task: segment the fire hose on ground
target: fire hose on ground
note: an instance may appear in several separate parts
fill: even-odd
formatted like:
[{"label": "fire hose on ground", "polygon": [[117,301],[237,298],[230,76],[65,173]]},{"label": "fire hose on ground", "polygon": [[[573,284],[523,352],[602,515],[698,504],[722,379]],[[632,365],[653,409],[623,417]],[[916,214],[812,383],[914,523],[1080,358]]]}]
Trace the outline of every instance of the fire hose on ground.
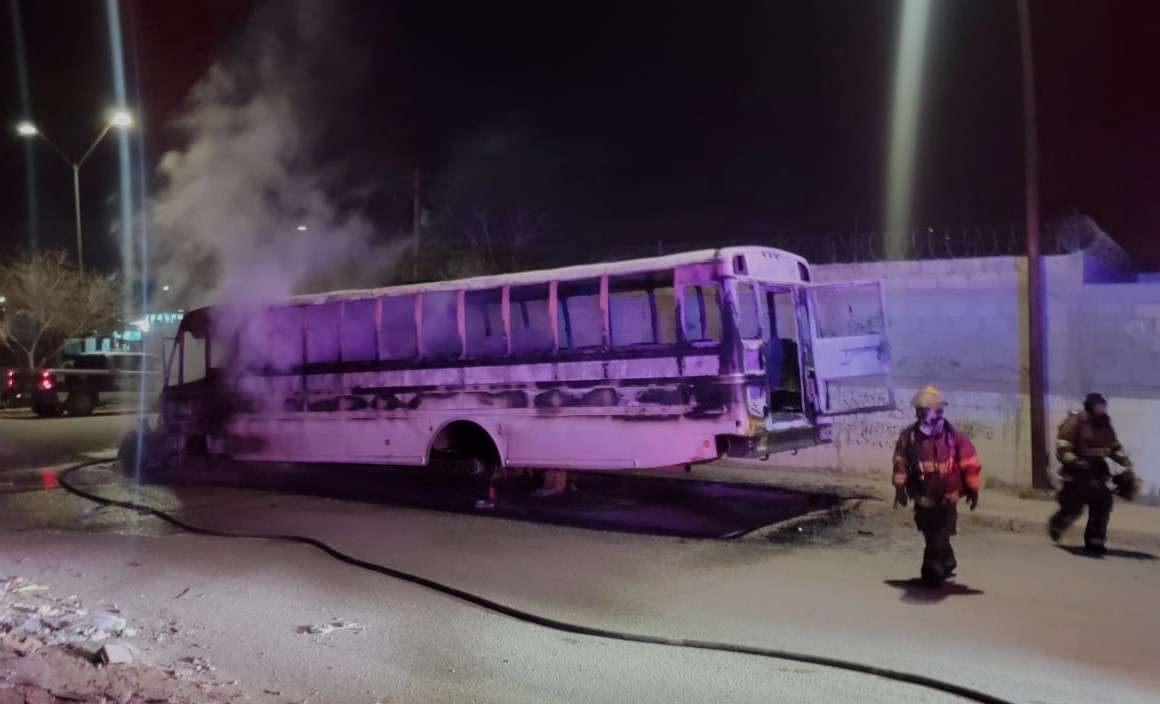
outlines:
[{"label": "fire hose on ground", "polygon": [[739,654],[830,668],[868,675],[938,691],[982,704],[1012,704],[1012,702],[972,688],[917,674],[845,660],[784,650],[696,639],[675,638],[626,632],[568,622],[532,613],[495,601],[483,596],[418,575],[351,556],[324,542],[307,536],[224,531],[192,525],[162,510],[135,502],[104,497],[81,488],[70,480],[71,476],[84,468],[113,461],[107,458],[86,461],[63,469],[57,476],[60,486],[75,495],[104,506],[116,507],[149,515],[192,534],[214,537],[280,541],[305,545],[316,549],[348,565],[420,586],[485,610],[526,623],[570,634],[651,645]]}]

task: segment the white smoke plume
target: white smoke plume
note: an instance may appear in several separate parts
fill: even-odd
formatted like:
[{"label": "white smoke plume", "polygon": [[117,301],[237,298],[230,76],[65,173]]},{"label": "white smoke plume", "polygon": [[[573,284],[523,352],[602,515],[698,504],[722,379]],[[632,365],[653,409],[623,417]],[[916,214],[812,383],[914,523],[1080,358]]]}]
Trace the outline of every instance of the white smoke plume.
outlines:
[{"label": "white smoke plume", "polygon": [[312,101],[312,94],[325,93],[325,80],[335,80],[315,58],[327,54],[325,68],[332,67],[343,44],[339,24],[328,21],[329,3],[275,2],[257,11],[233,55],[216,63],[192,90],[186,108],[173,124],[189,139],[186,148],[164,154],[159,166],[161,185],[155,196],[151,216],[155,279],[171,286],[173,301],[189,308],[212,303],[254,304],[296,293],[386,284],[405,243],[387,241],[365,216],[338,205],[328,176],[341,171],[343,158],[320,160],[315,153],[317,136],[326,125],[326,101]]}]

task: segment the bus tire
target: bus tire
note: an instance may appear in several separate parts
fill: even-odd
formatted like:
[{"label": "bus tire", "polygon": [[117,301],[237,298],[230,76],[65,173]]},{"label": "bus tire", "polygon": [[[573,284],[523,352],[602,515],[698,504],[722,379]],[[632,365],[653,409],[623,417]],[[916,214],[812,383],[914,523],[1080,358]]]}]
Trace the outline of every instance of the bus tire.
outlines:
[{"label": "bus tire", "polygon": [[91,392],[83,391],[69,393],[65,404],[66,410],[70,416],[78,417],[91,415],[96,405],[96,400]]}]

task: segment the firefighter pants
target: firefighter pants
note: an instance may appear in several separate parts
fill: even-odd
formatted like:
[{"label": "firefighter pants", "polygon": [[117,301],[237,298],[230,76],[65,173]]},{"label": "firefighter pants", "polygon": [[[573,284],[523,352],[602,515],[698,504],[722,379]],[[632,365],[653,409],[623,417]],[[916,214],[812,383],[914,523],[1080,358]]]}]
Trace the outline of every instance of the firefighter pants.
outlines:
[{"label": "firefighter pants", "polygon": [[916,527],[924,534],[925,542],[922,569],[922,575],[926,578],[937,580],[943,579],[956,568],[957,564],[953,549],[950,542],[951,536],[956,533],[957,517],[957,507],[955,502],[945,502],[932,506],[916,506],[915,511]]},{"label": "firefighter pants", "polygon": [[1086,547],[1101,548],[1105,545],[1107,528],[1114,503],[1114,498],[1104,479],[1078,475],[1066,482],[1057,496],[1060,508],[1051,519],[1051,528],[1062,533],[1078,519],[1086,506],[1088,510],[1088,519],[1084,537]]}]

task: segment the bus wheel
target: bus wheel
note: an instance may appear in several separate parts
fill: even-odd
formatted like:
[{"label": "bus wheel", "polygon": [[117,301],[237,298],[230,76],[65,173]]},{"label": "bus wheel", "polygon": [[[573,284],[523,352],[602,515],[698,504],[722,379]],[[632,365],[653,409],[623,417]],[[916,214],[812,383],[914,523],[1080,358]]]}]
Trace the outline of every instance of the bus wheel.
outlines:
[{"label": "bus wheel", "polygon": [[87,392],[74,392],[67,397],[65,405],[66,410],[70,416],[87,416],[91,414],[95,406],[95,400],[92,393]]}]

